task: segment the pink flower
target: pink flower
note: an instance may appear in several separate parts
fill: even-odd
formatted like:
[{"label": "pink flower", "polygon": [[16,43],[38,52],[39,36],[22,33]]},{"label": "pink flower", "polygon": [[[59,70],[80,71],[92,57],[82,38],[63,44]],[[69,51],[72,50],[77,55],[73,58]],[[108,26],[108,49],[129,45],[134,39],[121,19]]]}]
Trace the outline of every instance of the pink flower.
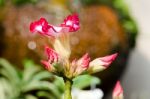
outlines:
[{"label": "pink flower", "polygon": [[92,73],[98,72],[103,70],[109,67],[110,64],[114,61],[117,56],[117,53],[103,57],[97,58],[90,62],[88,71]]},{"label": "pink flower", "polygon": [[56,26],[49,24],[48,23],[45,18],[41,18],[40,20],[33,22],[30,24],[30,31],[34,33],[35,32],[37,32],[41,34],[50,36],[54,37],[58,36],[62,33],[70,32],[74,32],[78,30],[80,28],[79,25],[79,19],[77,14],[72,14],[74,15],[69,15],[65,20],[64,18],[64,22],[58,26]]},{"label": "pink flower", "polygon": [[58,63],[59,59],[59,55],[52,49],[46,46],[45,49],[46,53],[48,57],[48,60],[47,61],[43,60],[41,62],[48,71],[53,71],[54,69],[53,64]]},{"label": "pink flower", "polygon": [[120,81],[117,81],[117,82],[114,88],[113,93],[113,99],[123,99],[123,89],[120,83]]}]

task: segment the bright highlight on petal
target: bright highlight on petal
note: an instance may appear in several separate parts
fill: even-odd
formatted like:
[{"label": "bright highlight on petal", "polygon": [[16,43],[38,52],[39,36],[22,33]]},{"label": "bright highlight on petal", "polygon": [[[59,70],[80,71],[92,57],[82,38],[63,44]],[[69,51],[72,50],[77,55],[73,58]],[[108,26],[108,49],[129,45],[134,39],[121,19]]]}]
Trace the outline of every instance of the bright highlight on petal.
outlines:
[{"label": "bright highlight on petal", "polygon": [[120,83],[120,81],[117,81],[117,82],[114,88],[113,93],[113,99],[123,99],[123,89]]},{"label": "bright highlight on petal", "polygon": [[43,35],[51,36],[54,37],[58,36],[62,33],[73,32],[77,31],[79,28],[79,19],[77,14],[72,14],[74,15],[69,15],[64,21],[63,23],[58,26],[56,26],[49,24],[48,23],[45,18],[41,18],[40,20],[33,22],[30,24],[30,31],[34,33],[35,32],[37,32]]}]

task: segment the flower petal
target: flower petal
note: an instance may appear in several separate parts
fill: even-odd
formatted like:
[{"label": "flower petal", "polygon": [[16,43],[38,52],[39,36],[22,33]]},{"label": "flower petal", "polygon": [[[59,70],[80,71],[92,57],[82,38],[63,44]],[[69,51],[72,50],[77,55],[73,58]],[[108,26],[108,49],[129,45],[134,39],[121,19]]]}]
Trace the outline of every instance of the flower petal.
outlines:
[{"label": "flower petal", "polygon": [[123,99],[123,89],[120,83],[120,81],[117,81],[117,82],[114,88],[113,93],[113,99]]}]

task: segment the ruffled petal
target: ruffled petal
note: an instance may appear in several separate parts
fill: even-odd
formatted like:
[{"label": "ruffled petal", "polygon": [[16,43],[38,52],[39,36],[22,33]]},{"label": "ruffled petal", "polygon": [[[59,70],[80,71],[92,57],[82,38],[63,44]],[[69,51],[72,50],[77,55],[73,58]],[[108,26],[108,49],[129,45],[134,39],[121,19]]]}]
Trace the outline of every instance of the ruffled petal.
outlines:
[{"label": "ruffled petal", "polygon": [[79,19],[77,14],[72,14],[74,15],[69,15],[65,20],[64,18],[64,22],[60,25],[63,27],[68,27],[69,28],[69,32],[74,32],[78,30],[79,30],[80,26],[79,25]]},{"label": "ruffled petal", "polygon": [[33,22],[30,24],[30,31],[34,33],[37,32],[43,35],[51,36],[55,37],[53,36],[58,36],[59,34],[63,29],[62,27],[52,26],[54,25],[49,25],[45,18],[40,18],[40,20]]}]

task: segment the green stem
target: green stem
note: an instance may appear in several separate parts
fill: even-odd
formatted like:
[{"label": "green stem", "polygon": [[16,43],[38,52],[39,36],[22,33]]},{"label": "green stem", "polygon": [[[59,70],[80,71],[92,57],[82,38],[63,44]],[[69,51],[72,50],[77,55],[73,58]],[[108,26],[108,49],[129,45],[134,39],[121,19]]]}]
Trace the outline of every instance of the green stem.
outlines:
[{"label": "green stem", "polygon": [[72,81],[70,79],[66,79],[64,80],[65,82],[65,88],[64,99],[72,99],[71,93]]}]

